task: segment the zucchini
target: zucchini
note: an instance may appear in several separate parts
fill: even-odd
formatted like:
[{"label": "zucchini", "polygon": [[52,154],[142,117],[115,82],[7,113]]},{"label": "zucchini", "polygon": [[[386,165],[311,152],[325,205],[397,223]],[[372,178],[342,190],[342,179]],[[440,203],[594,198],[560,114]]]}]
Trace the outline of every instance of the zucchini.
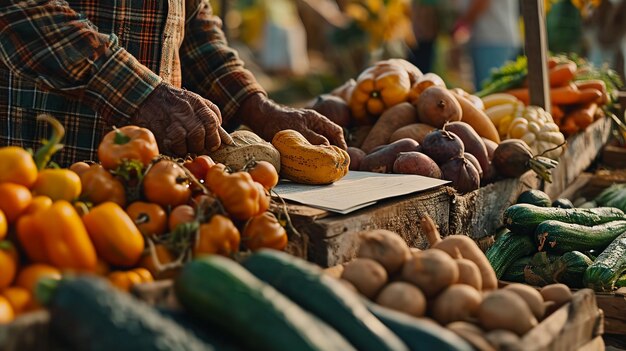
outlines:
[{"label": "zucchini", "polygon": [[179,274],[174,285],[176,297],[189,313],[207,322],[240,341],[249,349],[276,350],[356,350],[338,332],[284,296],[269,285],[259,280],[237,263],[227,258],[215,255],[207,255],[186,263]]},{"label": "zucchini", "polygon": [[42,280],[37,287],[37,298],[50,310],[50,327],[53,334],[59,336],[75,350],[207,350],[215,350],[213,346],[200,340],[172,320],[161,315],[157,310],[140,300],[115,288],[105,279],[89,276],[81,276],[75,278],[59,280]]},{"label": "zucchini", "polygon": [[545,252],[537,252],[532,256],[531,260],[524,271],[524,279],[527,284],[535,286],[543,286],[557,282],[558,274],[560,274],[556,263],[560,256],[553,254],[549,254]]},{"label": "zucchini", "polygon": [[518,282],[522,283],[525,282],[524,273],[525,269],[530,262],[532,257],[530,256],[526,256],[516,260],[510,264],[501,278],[502,280],[510,282]]},{"label": "zucchini", "polygon": [[616,208],[604,207],[589,209],[583,209],[579,208],[567,209],[557,208],[551,207],[547,208],[535,206],[527,204],[515,204],[506,209],[503,215],[504,219],[504,223],[507,228],[515,233],[531,235],[535,232],[537,226],[541,223],[548,220],[555,220],[568,223],[585,225],[590,226],[601,224],[617,220],[626,220],[624,212]]},{"label": "zucchini", "polygon": [[532,190],[527,190],[521,193],[518,197],[516,203],[519,204],[526,203],[524,204],[529,204],[541,207],[550,207],[552,203],[550,197],[544,192],[540,190],[530,189]]},{"label": "zucchini", "polygon": [[596,249],[604,249],[621,234],[626,232],[626,220],[614,221],[598,225],[590,226],[569,223],[553,220],[547,220],[537,226],[535,236],[540,251],[563,253],[576,250],[581,251]]},{"label": "zucchini", "polygon": [[615,288],[619,288],[626,287],[626,274],[623,274],[616,280],[615,284]]},{"label": "zucchini", "polygon": [[425,320],[413,317],[407,314],[386,308],[366,300],[368,310],[379,319],[408,345],[411,351],[426,350],[449,351],[470,351],[474,349],[470,344],[452,331],[433,322],[428,322]]},{"label": "zucchini", "polygon": [[390,330],[368,311],[357,295],[342,285],[339,281],[324,274],[320,268],[312,264],[283,252],[272,250],[261,250],[247,258],[242,264],[249,271],[258,278],[269,284],[286,296],[330,325],[338,331],[359,350],[407,350],[406,345]]},{"label": "zucchini", "polygon": [[602,252],[585,272],[583,279],[584,285],[595,290],[604,291],[609,291],[614,289],[615,283],[626,270],[626,233],[622,233]]},{"label": "zucchini", "polygon": [[552,207],[563,208],[567,208],[565,209],[571,208],[575,208],[574,204],[568,199],[564,198],[558,198],[560,199],[556,199],[552,204]]},{"label": "zucchini", "polygon": [[572,288],[579,288],[583,287],[583,277],[586,270],[593,262],[590,258],[581,252],[577,251],[571,251],[564,254],[557,259],[557,264],[560,270],[560,274],[557,279],[557,282],[565,284]]},{"label": "zucchini", "polygon": [[527,256],[537,251],[537,249],[532,239],[526,235],[520,235],[512,232],[508,232],[501,235],[487,251],[486,256],[494,270],[498,279],[502,277],[510,265],[521,257]]}]

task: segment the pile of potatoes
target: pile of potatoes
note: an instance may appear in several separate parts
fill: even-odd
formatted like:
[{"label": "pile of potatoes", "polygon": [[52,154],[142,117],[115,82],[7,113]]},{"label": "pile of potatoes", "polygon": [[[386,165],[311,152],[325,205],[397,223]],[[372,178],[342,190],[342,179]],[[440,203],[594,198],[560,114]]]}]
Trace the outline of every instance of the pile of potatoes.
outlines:
[{"label": "pile of potatoes", "polygon": [[480,349],[502,349],[519,342],[520,338],[556,309],[571,300],[571,292],[564,284],[547,285],[540,291],[524,284],[512,284],[500,289],[494,272],[483,253],[472,239],[466,236],[452,235],[441,240],[431,219],[422,219],[422,227],[434,228],[434,234],[428,236],[431,247],[424,251],[414,248],[410,248],[398,234],[387,230],[373,230],[361,233],[362,240],[355,259],[341,266],[330,268],[335,276],[340,277],[344,283],[369,299],[383,306],[420,318],[429,318],[454,331]]}]

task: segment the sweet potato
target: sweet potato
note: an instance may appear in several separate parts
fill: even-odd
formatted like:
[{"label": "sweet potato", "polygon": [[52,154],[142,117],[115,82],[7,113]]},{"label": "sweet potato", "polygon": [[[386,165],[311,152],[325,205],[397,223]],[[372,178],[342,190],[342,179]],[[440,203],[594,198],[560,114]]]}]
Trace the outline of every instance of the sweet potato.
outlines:
[{"label": "sweet potato", "polygon": [[365,158],[366,154],[364,151],[356,147],[347,147],[347,152],[350,157],[349,171],[350,170],[359,170],[360,165],[363,159]]},{"label": "sweet potato", "polygon": [[434,73],[430,72],[425,74],[418,78],[416,82],[412,84],[408,99],[411,103],[416,104],[422,92],[428,88],[432,86],[446,87],[445,83],[441,77]]},{"label": "sweet potato", "polygon": [[402,152],[398,154],[393,166],[393,173],[400,174],[411,174],[420,175],[433,178],[441,179],[442,175],[441,169],[439,167],[430,157],[420,152]]},{"label": "sweet potato", "polygon": [[365,156],[361,163],[359,170],[361,171],[365,171],[381,173],[388,173],[392,172],[394,163],[397,156],[400,152],[416,151],[419,145],[414,139],[405,138],[389,144],[375,152],[372,153]]},{"label": "sweet potato", "polygon": [[417,118],[417,113],[415,107],[407,101],[393,106],[385,111],[376,122],[361,146],[361,149],[367,153],[377,146],[388,143],[391,135],[400,128],[416,122]]},{"label": "sweet potato", "polygon": [[357,126],[350,129],[347,136],[346,141],[349,146],[360,148],[363,142],[371,130],[372,126]]},{"label": "sweet potato", "polygon": [[447,122],[454,121],[458,121],[462,119],[462,112],[463,112],[459,103],[455,97],[448,89],[437,86],[431,86],[422,92],[416,104],[419,122],[425,123],[437,128],[441,128]]},{"label": "sweet potato", "polygon": [[407,125],[396,130],[390,137],[388,141],[389,143],[405,138],[410,138],[415,140],[421,144],[427,134],[436,129],[429,125],[421,123],[415,123]]},{"label": "sweet potato", "polygon": [[500,142],[499,134],[495,126],[485,112],[479,109],[466,98],[452,92],[453,96],[457,99],[462,111],[462,121],[468,124],[481,136],[489,139],[497,143]]}]

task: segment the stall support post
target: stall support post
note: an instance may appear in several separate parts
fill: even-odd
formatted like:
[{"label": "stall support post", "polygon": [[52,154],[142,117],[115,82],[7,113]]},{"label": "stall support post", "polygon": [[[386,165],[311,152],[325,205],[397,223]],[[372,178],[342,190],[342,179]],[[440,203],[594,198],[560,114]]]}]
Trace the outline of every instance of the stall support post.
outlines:
[{"label": "stall support post", "polygon": [[528,84],[530,96],[530,104],[542,107],[549,112],[551,111],[551,103],[549,93],[549,84],[547,68],[547,39],[545,25],[545,13],[543,0],[522,0],[522,15],[524,23],[525,33],[525,54],[527,58],[528,72]]}]

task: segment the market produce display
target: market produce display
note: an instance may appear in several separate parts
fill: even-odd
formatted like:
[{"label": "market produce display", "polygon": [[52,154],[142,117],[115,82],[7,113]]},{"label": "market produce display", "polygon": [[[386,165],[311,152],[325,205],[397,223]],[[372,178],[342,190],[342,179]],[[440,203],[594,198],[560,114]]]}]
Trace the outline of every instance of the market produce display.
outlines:
[{"label": "market produce display", "polygon": [[[278,164],[280,160],[270,143],[251,152],[245,140],[259,141],[248,133],[236,140],[242,143],[240,152],[229,150],[226,158],[243,164],[240,169],[234,170],[205,156],[174,159],[160,155],[152,132],[135,126],[126,126],[112,131],[105,136],[98,149],[100,163],[77,162],[67,169],[56,167],[49,160],[60,147],[64,132],[62,125],[52,117],[42,116],[53,128],[53,135],[31,156],[27,150],[11,146],[0,148],[0,165],[13,164],[0,177],[0,292],[1,320],[7,322],[17,315],[41,307],[33,298],[36,282],[43,277],[58,279],[65,275],[86,273],[104,276],[118,289],[128,291],[134,285],[172,276],[185,262],[202,255],[217,254],[231,257],[241,251],[255,251],[264,248],[284,249],[289,241],[282,214],[270,212],[270,191],[278,182],[278,172],[270,161]],[[267,158],[271,161],[255,160],[256,155]]]},{"label": "market produce display", "polygon": [[[611,291],[619,287],[618,281],[626,269],[624,254],[626,247],[626,216],[620,208],[610,207],[575,208],[570,201],[558,200],[551,203],[547,195],[538,190],[529,190],[519,196],[518,203],[508,208],[503,215],[506,228],[486,254],[498,278],[506,281],[523,282],[537,286],[555,283],[563,283],[573,288],[587,287],[599,291]],[[606,192],[599,198],[608,198]],[[617,188],[611,188],[609,194]]]},{"label": "market produce display", "polygon": [[[556,166],[556,161],[563,151],[564,137],[548,112],[534,106],[526,107],[512,95],[490,96],[482,99],[459,88],[449,89],[441,77],[431,72],[424,74],[411,64],[401,59],[380,60],[363,71],[359,76],[329,93],[315,99],[307,106],[322,113],[346,129],[351,170],[387,173],[414,174],[448,180],[459,193],[471,192],[502,177],[517,177],[530,170],[535,171],[543,180],[550,181],[550,170]],[[502,139],[510,139],[526,146],[522,149],[514,149],[507,143],[500,147]],[[509,120],[505,128],[501,122],[506,116]],[[498,110],[499,117],[495,119],[493,109]],[[510,107],[512,116],[505,115]]]}]

